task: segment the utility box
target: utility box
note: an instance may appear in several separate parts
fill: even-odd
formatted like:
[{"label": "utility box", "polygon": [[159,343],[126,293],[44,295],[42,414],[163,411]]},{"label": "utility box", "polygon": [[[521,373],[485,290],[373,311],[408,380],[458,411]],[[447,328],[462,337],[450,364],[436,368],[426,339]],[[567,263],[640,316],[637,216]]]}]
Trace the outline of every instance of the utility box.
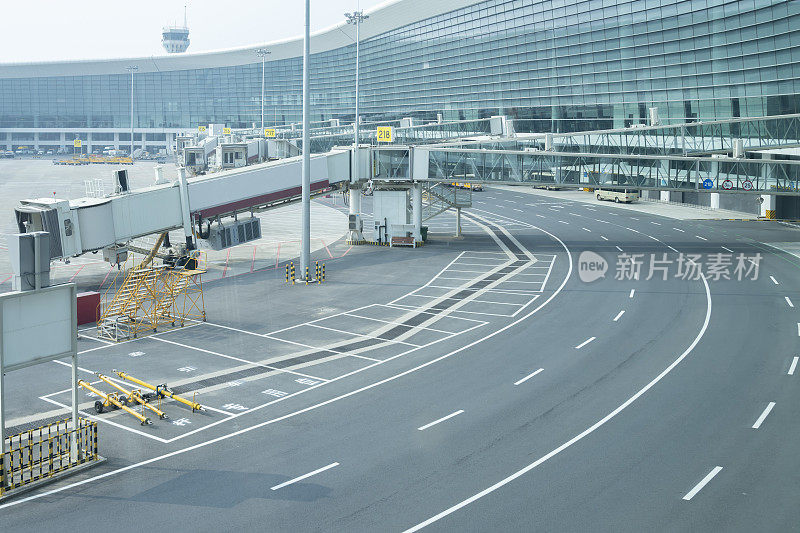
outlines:
[{"label": "utility box", "polygon": [[213,250],[221,250],[261,238],[261,231],[260,220],[255,217],[250,217],[245,219],[228,221],[220,224],[215,224],[211,227],[207,241]]},{"label": "utility box", "polygon": [[[12,289],[16,291],[27,291],[35,289],[35,275],[39,274],[41,287],[50,287],[50,233],[41,231],[21,234],[12,234],[7,237],[8,250],[13,275],[12,280]],[[39,243],[39,259],[37,267],[35,259],[35,243],[38,236]]]},{"label": "utility box", "polygon": [[373,240],[383,243],[391,242],[391,238],[395,236],[407,236],[404,230],[397,232],[398,228],[404,228],[411,223],[409,210],[408,191],[404,190],[375,190],[373,196],[374,228]]}]

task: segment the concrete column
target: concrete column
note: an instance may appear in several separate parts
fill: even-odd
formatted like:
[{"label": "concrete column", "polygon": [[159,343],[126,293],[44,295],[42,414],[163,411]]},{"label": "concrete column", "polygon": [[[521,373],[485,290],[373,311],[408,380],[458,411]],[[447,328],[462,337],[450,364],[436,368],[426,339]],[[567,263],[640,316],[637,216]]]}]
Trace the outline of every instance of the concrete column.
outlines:
[{"label": "concrete column", "polygon": [[38,131],[34,131],[34,150],[39,150],[39,133]]},{"label": "concrete column", "polygon": [[461,225],[461,209],[460,207],[456,209],[456,237],[459,238],[462,236]]},{"label": "concrete column", "polygon": [[421,233],[422,219],[422,183],[417,182],[412,185],[411,193],[412,191],[412,221],[414,225],[414,236],[417,241],[421,241],[422,239]]},{"label": "concrete column", "polygon": [[715,193],[710,193],[710,207],[713,209],[719,209],[720,207],[720,193],[719,193],[713,192]]},{"label": "concrete column", "polygon": [[760,216],[769,219],[776,219],[776,195],[761,195],[762,202],[760,208]]}]

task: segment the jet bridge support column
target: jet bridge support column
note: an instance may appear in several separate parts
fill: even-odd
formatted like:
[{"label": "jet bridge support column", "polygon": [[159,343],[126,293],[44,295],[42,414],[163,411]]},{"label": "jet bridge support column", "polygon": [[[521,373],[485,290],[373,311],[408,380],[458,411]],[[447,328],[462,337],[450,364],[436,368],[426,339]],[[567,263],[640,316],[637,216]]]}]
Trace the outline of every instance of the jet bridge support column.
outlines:
[{"label": "jet bridge support column", "polygon": [[422,182],[414,182],[411,189],[412,195],[412,220],[414,227],[414,237],[417,242],[422,240],[421,232],[422,218]]},{"label": "jet bridge support column", "polygon": [[352,182],[349,186],[349,230],[347,236],[347,242],[350,244],[363,244],[365,241],[363,234],[363,225],[361,217],[361,203],[362,189],[360,184]]},{"label": "jet bridge support column", "polygon": [[179,167],[179,180],[182,220],[186,242],[186,246],[187,250],[193,250],[194,248],[192,237],[192,227],[190,213],[190,209],[188,193],[188,186],[185,167]]}]

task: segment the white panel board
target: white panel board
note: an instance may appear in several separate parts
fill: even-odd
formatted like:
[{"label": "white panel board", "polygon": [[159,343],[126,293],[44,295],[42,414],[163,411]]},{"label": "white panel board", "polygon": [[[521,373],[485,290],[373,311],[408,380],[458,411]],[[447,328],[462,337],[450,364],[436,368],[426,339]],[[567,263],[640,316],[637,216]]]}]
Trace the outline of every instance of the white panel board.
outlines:
[{"label": "white panel board", "polygon": [[61,357],[71,354],[75,347],[76,325],[76,287],[73,283],[48,287],[37,291],[13,292],[0,294],[0,326],[2,334],[0,345],[3,369],[7,371],[26,366],[33,363]]}]

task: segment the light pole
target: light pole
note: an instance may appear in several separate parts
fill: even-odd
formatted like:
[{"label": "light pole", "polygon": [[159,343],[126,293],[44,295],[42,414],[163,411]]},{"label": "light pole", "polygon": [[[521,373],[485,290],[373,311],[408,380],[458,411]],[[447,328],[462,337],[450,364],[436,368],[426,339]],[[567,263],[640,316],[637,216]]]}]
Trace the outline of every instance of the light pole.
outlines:
[{"label": "light pole", "polygon": [[310,0],[305,0],[305,25],[303,59],[303,100],[302,107],[303,121],[302,144],[303,149],[302,166],[302,180],[301,185],[302,205],[301,261],[300,261],[302,280],[309,281],[308,272],[310,265],[310,131],[310,108],[309,80],[310,44]]},{"label": "light pole", "polygon": [[130,136],[130,156],[133,161],[134,143],[134,72],[138,71],[139,67],[137,66],[129,66],[125,69],[130,72],[131,76],[131,96],[130,107],[131,113]]},{"label": "light pole", "polygon": [[[354,141],[355,151],[359,144],[359,70],[360,64],[359,60],[360,50],[360,24],[370,17],[363,14],[363,11],[356,11],[352,13],[344,13],[347,19],[347,23],[355,25],[356,29],[356,49],[355,80],[355,114],[354,137]],[[356,160],[354,179],[355,178],[356,183],[360,177],[358,172],[359,166]]]},{"label": "light pole", "polygon": [[263,137],[264,131],[264,109],[265,87],[265,65],[266,57],[272,53],[264,48],[256,50],[256,54],[261,57],[262,63],[262,69],[261,92],[261,134]]}]

